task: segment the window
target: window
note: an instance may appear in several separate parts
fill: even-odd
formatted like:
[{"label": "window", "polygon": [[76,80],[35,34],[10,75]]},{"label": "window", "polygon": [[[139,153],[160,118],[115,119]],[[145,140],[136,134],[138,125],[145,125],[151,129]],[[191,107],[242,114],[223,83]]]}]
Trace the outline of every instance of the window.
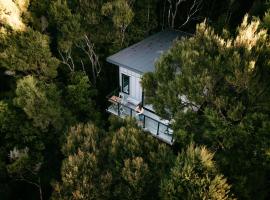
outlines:
[{"label": "window", "polygon": [[124,74],[122,74],[122,92],[128,94],[129,94],[129,88],[130,90],[129,83],[129,79],[130,77]]}]

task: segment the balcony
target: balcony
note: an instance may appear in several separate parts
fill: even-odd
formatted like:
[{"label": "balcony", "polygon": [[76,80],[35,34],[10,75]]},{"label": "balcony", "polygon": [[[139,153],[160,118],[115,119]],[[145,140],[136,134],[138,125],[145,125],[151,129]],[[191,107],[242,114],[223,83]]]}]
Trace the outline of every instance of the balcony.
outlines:
[{"label": "balcony", "polygon": [[170,122],[167,120],[162,119],[154,113],[144,109],[143,116],[143,122],[139,124],[139,120],[135,110],[136,106],[139,102],[135,100],[128,97],[124,94],[116,92],[113,92],[111,95],[107,96],[109,102],[111,103],[107,110],[107,112],[113,114],[122,118],[129,117],[133,117],[137,120],[140,127],[145,131],[151,133],[151,135],[168,144],[171,145],[173,144],[173,131],[170,127]]}]

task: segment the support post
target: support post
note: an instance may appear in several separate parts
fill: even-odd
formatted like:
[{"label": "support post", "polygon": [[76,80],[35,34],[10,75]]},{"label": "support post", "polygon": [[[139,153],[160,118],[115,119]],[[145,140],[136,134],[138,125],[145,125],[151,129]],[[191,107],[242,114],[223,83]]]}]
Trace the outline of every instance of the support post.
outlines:
[{"label": "support post", "polygon": [[145,128],[145,115],[142,116],[144,116],[143,123],[143,128]]},{"label": "support post", "polygon": [[169,134],[169,128],[170,127],[166,126],[166,131],[165,132],[168,136]]},{"label": "support post", "polygon": [[141,103],[142,101],[142,106],[144,106],[144,89],[142,92],[142,100]]},{"label": "support post", "polygon": [[119,103],[117,103],[118,109],[118,116],[120,116],[120,107]]},{"label": "support post", "polygon": [[159,135],[159,132],[160,122],[158,122],[157,135]]}]

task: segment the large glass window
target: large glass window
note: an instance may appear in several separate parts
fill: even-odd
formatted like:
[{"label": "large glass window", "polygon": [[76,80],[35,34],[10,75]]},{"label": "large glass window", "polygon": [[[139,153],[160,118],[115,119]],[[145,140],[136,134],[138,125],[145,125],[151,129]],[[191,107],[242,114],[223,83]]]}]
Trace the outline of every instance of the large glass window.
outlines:
[{"label": "large glass window", "polygon": [[124,74],[122,74],[122,92],[127,93],[125,94],[129,94],[130,90],[129,92],[130,88],[129,84],[130,80],[129,81],[130,77]]}]

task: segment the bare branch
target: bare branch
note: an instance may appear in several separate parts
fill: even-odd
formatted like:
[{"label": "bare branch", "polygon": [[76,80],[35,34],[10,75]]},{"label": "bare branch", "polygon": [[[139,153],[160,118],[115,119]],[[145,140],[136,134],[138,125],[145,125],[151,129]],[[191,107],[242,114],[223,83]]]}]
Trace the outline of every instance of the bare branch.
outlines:
[{"label": "bare branch", "polygon": [[169,4],[168,19],[168,23],[171,28],[174,28],[175,24],[175,20],[180,4],[188,0],[177,0],[174,4],[174,2],[171,1],[173,0],[168,0]]},{"label": "bare branch", "polygon": [[68,66],[68,68],[69,68],[71,72],[74,72],[75,71],[75,67],[73,59],[71,55],[71,49],[70,49],[66,52],[61,52],[58,48],[59,55],[61,56],[62,62],[64,65]]},{"label": "bare branch", "polygon": [[[86,54],[91,64],[92,75],[93,79],[93,83],[96,84],[97,79],[101,71],[101,67],[99,61],[99,59],[97,55],[94,50],[94,45],[90,40],[87,35],[84,35],[83,43],[77,44],[75,45],[79,48]],[[84,65],[81,59],[82,66],[84,69]]]},{"label": "bare branch", "polygon": [[194,0],[192,6],[190,8],[185,21],[183,24],[178,27],[178,29],[182,28],[184,26],[189,22],[192,20],[198,19],[200,18],[195,16],[200,9],[201,9],[201,5],[203,0]]},{"label": "bare branch", "polygon": [[[169,4],[168,17],[168,23],[170,27],[171,28],[175,28],[175,21],[179,8],[181,4],[187,1],[188,0],[179,0],[175,1],[171,0],[167,0]],[[195,15],[200,11],[202,3],[203,0],[192,0],[192,4],[188,10],[187,16],[185,20],[178,28],[179,29],[186,25],[188,23],[192,20],[195,20],[200,18]]]},{"label": "bare branch", "polygon": [[20,176],[20,177],[15,179],[18,181],[23,181],[34,186],[38,188],[39,192],[40,200],[43,200],[43,197],[41,184],[40,177],[38,179],[38,183],[32,181],[26,178],[21,175]]},{"label": "bare branch", "polygon": [[164,29],[165,23],[165,17],[166,3],[168,1],[164,1],[163,8],[162,22],[162,31]]},{"label": "bare branch", "polygon": [[86,76],[86,74],[85,67],[83,62],[82,59],[80,59],[83,71]]}]

